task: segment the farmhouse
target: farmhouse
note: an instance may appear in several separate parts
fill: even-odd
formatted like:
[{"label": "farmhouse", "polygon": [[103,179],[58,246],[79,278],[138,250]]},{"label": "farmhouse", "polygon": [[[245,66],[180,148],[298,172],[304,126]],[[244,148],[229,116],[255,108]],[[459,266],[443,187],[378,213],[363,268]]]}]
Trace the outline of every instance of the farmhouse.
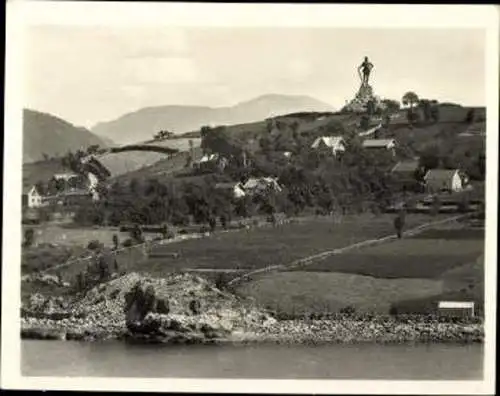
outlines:
[{"label": "farmhouse", "polygon": [[35,185],[28,187],[23,187],[22,196],[22,207],[33,208],[41,207],[42,205],[42,197]]},{"label": "farmhouse", "polygon": [[311,148],[322,151],[332,153],[330,154],[336,155],[339,153],[345,152],[346,148],[345,142],[343,138],[339,136],[323,136],[319,137],[312,143]]},{"label": "farmhouse", "polygon": [[390,152],[393,156],[395,155],[396,141],[393,139],[367,139],[363,141],[362,145],[365,149],[369,150],[378,151],[386,151]]},{"label": "farmhouse", "polygon": [[465,302],[445,301],[441,301],[438,305],[438,312],[440,316],[455,317],[474,317],[474,302]]},{"label": "farmhouse", "polygon": [[230,192],[233,197],[238,199],[243,197],[246,195],[245,191],[240,182],[231,182],[227,183],[217,183],[214,187],[218,190],[224,190]]},{"label": "farmhouse", "polygon": [[462,176],[458,169],[430,169],[424,177],[426,188],[429,192],[441,192],[445,191],[450,192],[454,192],[463,190],[466,179],[466,177]]},{"label": "farmhouse", "polygon": [[278,182],[276,178],[268,177],[264,177],[260,178],[251,178],[246,181],[243,185],[243,190],[244,188],[245,193],[254,195],[257,194],[262,194],[271,191],[279,192],[283,190],[282,189]]}]

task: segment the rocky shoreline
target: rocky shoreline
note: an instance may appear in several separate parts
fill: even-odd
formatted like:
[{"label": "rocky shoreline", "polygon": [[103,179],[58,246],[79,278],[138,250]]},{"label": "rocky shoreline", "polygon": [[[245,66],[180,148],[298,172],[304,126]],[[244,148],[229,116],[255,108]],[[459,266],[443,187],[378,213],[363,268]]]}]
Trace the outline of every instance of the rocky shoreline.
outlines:
[{"label": "rocky shoreline", "polygon": [[150,279],[137,274],[128,274],[97,286],[83,295],[70,297],[45,297],[35,293],[21,309],[21,339],[94,341],[99,340],[122,340],[126,342],[137,342],[170,344],[231,343],[305,343],[309,344],[336,343],[482,343],[484,339],[484,328],[481,320],[457,321],[444,321],[437,318],[416,316],[410,317],[335,315],[331,318],[315,319],[276,320],[272,315],[254,306],[251,302],[230,294],[223,293],[206,280],[191,274],[176,274],[167,279]]}]

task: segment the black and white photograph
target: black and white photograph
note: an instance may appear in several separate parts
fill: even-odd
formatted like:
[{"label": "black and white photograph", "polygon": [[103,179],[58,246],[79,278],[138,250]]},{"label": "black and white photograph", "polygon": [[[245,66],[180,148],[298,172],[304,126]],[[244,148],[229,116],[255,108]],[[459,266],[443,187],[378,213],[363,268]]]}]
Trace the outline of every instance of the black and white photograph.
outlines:
[{"label": "black and white photograph", "polygon": [[498,8],[493,6],[159,3],[12,1],[7,4],[5,103],[2,292],[2,387],[11,389],[303,393],[395,393],[486,394],[494,392],[495,370],[498,173]]}]

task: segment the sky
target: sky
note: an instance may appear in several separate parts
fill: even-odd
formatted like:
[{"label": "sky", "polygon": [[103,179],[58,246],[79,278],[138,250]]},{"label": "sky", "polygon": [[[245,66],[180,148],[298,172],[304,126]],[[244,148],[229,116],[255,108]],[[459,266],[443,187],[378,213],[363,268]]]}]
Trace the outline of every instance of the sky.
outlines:
[{"label": "sky", "polygon": [[354,96],[360,85],[356,69],[366,55],[374,65],[371,81],[375,94],[383,98],[401,99],[402,95],[410,90],[425,98],[455,102],[465,105],[485,105],[485,31],[478,29],[370,29],[259,27],[237,28],[215,27],[168,28],[67,26],[31,26],[25,38],[25,80],[24,95],[26,107],[56,115],[76,125],[90,127],[101,121],[108,121],[143,107],[163,105],[178,105],[229,106],[267,93],[280,94],[308,95],[339,108]]}]

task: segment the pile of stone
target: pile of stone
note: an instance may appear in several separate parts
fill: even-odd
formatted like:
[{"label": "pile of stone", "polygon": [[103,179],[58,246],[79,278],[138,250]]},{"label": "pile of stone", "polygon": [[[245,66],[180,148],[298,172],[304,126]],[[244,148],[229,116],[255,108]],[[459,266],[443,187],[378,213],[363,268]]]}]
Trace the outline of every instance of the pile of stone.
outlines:
[{"label": "pile of stone", "polygon": [[271,341],[283,343],[358,343],[362,342],[377,343],[439,342],[480,343],[484,341],[484,329],[482,323],[459,323],[432,321],[428,321],[424,319],[409,321],[399,321],[393,318],[381,318],[373,317],[366,320],[361,320],[348,317],[343,319],[327,320],[290,320],[278,321],[267,326],[262,326],[254,335],[254,340],[265,341]]},{"label": "pile of stone", "polygon": [[[87,340],[117,338],[123,338],[146,341],[170,343],[177,342],[210,342],[227,338],[233,331],[242,331],[251,327],[257,327],[264,321],[270,319],[268,314],[252,306],[250,302],[221,292],[209,281],[192,274],[175,274],[163,279],[150,278],[136,273],[131,273],[94,287],[84,296],[73,300],[36,295],[22,308],[22,336],[31,338],[80,339]],[[137,290],[141,296],[153,296],[154,304],[150,305],[144,310],[144,304],[138,305]]]},{"label": "pile of stone", "polygon": [[374,94],[373,89],[370,85],[361,85],[353,100],[352,100],[344,107],[344,111],[352,112],[357,113],[365,113],[367,110],[368,102],[373,101],[376,108],[383,108],[380,98]]}]

